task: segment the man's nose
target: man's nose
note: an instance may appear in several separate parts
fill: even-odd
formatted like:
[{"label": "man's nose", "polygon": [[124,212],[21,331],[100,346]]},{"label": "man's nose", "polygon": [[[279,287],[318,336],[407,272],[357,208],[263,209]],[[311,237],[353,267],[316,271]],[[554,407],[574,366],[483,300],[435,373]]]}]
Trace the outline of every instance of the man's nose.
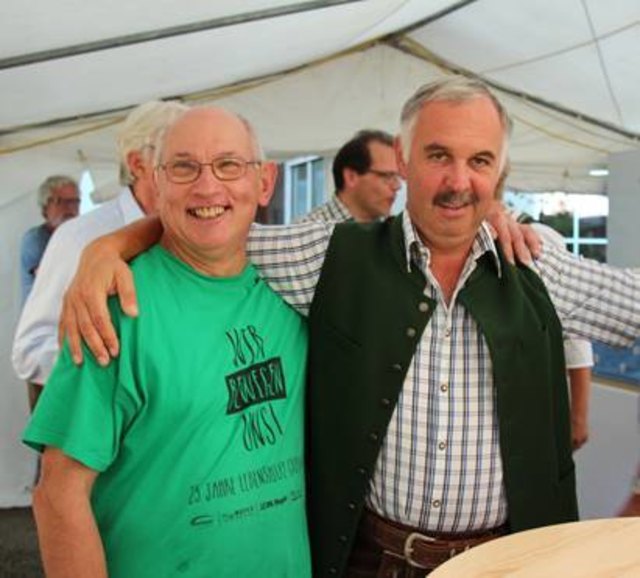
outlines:
[{"label": "man's nose", "polygon": [[194,183],[197,186],[209,188],[209,187],[216,188],[225,184],[225,182],[217,177],[214,173],[210,164],[206,165],[202,165],[201,168],[200,174]]},{"label": "man's nose", "polygon": [[447,183],[448,187],[455,191],[464,191],[470,189],[471,181],[469,170],[465,163],[459,162],[461,163],[452,163],[447,174]]}]

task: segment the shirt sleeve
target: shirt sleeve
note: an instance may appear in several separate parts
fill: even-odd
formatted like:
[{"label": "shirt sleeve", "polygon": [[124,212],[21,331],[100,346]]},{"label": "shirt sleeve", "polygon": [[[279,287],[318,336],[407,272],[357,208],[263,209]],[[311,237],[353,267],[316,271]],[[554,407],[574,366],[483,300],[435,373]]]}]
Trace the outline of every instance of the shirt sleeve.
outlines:
[{"label": "shirt sleeve", "polygon": [[64,225],[54,233],[41,260],[35,282],[22,311],[14,338],[12,353],[12,360],[15,372],[19,378],[41,384],[46,382],[52,370],[58,351],[58,322],[61,310],[63,295],[70,282],[77,267],[81,250],[84,245]]},{"label": "shirt sleeve", "polygon": [[615,346],[630,347],[640,334],[640,276],[635,275],[631,270],[612,267],[595,261],[575,256],[564,250],[560,250],[550,245],[545,245],[541,256],[534,265],[534,269],[539,273],[545,284],[561,321],[566,338],[579,338],[598,341]]},{"label": "shirt sleeve", "polygon": [[20,264],[22,296],[24,302],[30,293],[34,283],[35,270],[38,266],[41,255],[38,243],[36,229],[31,229],[25,233],[22,239],[20,251]]},{"label": "shirt sleeve", "polygon": [[99,472],[105,471],[113,462],[119,453],[121,440],[124,433],[136,414],[136,407],[132,397],[127,394],[118,381],[119,359],[114,360],[106,367],[99,366],[94,360],[92,355],[86,349],[84,362],[80,367],[74,364],[65,344],[49,381],[23,434],[23,442],[33,448],[41,451],[47,446],[57,447],[66,455]]},{"label": "shirt sleeve", "polygon": [[572,369],[588,367],[589,368],[594,366],[593,350],[590,341],[572,338],[564,340],[565,360],[567,369]]},{"label": "shirt sleeve", "polygon": [[249,258],[259,270],[261,275],[274,291],[280,295],[284,300],[305,316],[309,309],[320,274],[331,236],[335,225],[318,223],[305,223],[285,226],[262,226],[254,224],[250,230],[247,248]]}]

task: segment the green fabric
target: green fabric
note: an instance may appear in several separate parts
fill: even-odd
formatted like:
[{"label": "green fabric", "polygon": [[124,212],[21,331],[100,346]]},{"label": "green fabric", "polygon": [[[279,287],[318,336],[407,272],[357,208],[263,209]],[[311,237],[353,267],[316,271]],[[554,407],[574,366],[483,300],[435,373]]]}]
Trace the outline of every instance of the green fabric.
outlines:
[{"label": "green fabric", "polygon": [[303,457],[303,409],[307,335],[304,321],[265,285],[251,265],[235,278],[217,279],[202,276],[157,245],[132,264],[141,312],[137,319],[126,318],[112,300],[110,304],[121,340],[121,355],[104,370],[90,356],[79,370],[72,363],[66,346],[23,437],[30,446],[42,444],[59,447],[68,455],[99,472],[91,501],[107,553],[110,578],[210,578],[251,576],[304,578],[311,575],[306,526]]},{"label": "green fabric", "polygon": [[[309,522],[315,578],[343,575],[378,454],[414,351],[437,303],[424,296],[425,279],[419,271],[407,268],[401,217],[368,226],[346,224],[335,227],[309,315],[310,343],[308,401],[309,471]],[[483,257],[459,296],[483,332],[492,357],[499,419],[500,438],[511,530],[516,530],[573,520],[577,517],[574,471],[570,443],[567,394],[560,324],[541,280],[527,268],[510,266],[501,257],[502,277],[498,277],[494,260]]]}]

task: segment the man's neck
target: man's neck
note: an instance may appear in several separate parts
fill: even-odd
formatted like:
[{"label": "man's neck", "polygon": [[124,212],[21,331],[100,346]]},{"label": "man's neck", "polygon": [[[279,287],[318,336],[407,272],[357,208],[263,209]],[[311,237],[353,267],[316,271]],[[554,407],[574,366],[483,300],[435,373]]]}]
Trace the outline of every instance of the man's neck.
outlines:
[{"label": "man's neck", "polygon": [[374,221],[376,219],[369,215],[366,211],[363,211],[356,201],[350,196],[348,191],[341,191],[336,193],[337,198],[342,202],[349,212],[351,216],[355,221],[365,223]]},{"label": "man's neck", "polygon": [[216,251],[213,250],[207,253],[194,250],[171,238],[169,235],[163,234],[160,240],[160,244],[168,251],[176,257],[200,273],[210,277],[225,278],[237,276],[244,270],[248,262],[245,251],[243,250],[231,251],[223,249]]},{"label": "man's neck", "polygon": [[422,241],[429,250],[430,260],[429,268],[439,284],[446,303],[449,303],[458,284],[466,263],[470,255],[474,240],[472,239],[449,245],[439,245],[429,242],[429,240],[423,238]]}]

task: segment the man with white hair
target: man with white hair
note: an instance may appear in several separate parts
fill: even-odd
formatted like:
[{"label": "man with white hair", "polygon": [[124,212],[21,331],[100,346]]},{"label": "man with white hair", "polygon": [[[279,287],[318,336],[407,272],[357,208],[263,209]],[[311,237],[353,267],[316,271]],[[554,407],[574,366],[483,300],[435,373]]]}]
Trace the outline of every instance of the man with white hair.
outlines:
[{"label": "man with white hair", "polygon": [[24,234],[21,245],[21,268],[22,300],[24,304],[32,288],[43,254],[54,231],[65,221],[78,215],[80,204],[80,198],[77,184],[75,180],[67,176],[61,175],[55,175],[47,178],[40,186],[38,192],[38,204],[45,220],[42,224],[30,229]]},{"label": "man with white hair", "polygon": [[[14,339],[12,359],[16,374],[28,383],[30,409],[33,409],[52,368],[59,349],[57,335],[58,322],[64,293],[75,272],[82,249],[92,240],[154,211],[154,187],[152,179],[153,167],[152,162],[154,138],[167,122],[186,109],[184,105],[171,102],[150,101],[135,108],[119,128],[117,138],[121,182],[124,187],[119,196],[93,211],[60,226],[52,237],[40,264],[36,281],[22,312]],[[74,194],[70,198],[54,196],[44,206],[63,207],[75,200],[76,215],[79,201],[76,184],[68,179],[63,182],[58,178],[53,182],[53,190],[58,192],[63,185],[73,189]],[[65,215],[58,210],[55,214],[60,222]]]}]

